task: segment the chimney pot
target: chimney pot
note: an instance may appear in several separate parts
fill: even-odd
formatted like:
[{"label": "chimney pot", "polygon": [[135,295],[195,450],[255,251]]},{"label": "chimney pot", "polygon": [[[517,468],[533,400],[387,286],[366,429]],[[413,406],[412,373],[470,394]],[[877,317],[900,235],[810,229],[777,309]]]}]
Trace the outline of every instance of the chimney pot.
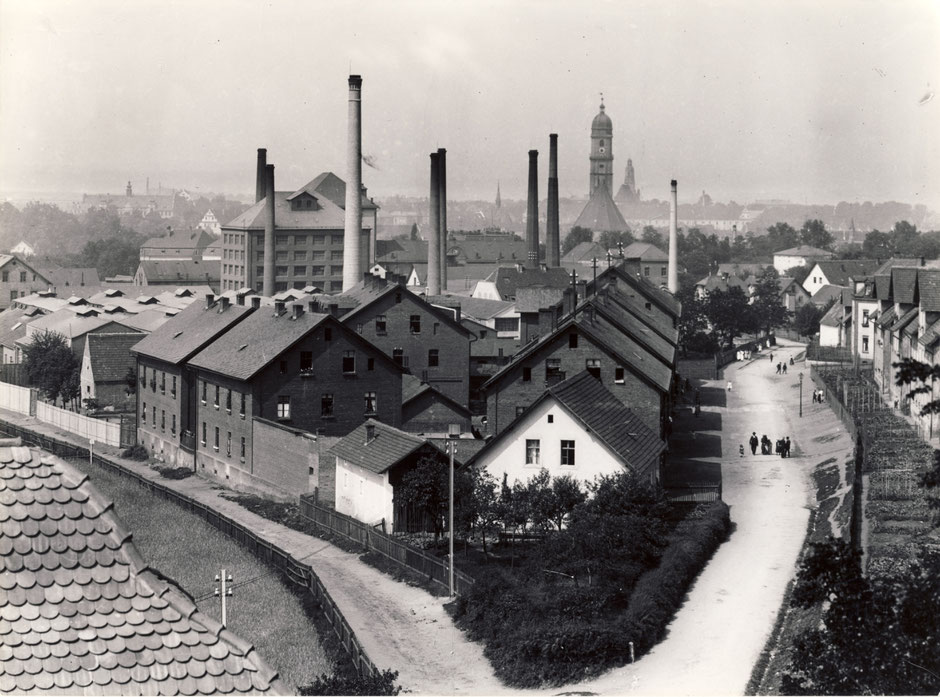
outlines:
[{"label": "chimney pot", "polygon": [[251,297],[251,305],[252,309],[259,309],[261,305],[261,297],[256,295]]},{"label": "chimney pot", "polygon": [[299,319],[303,315],[304,311],[303,305],[299,303],[292,304],[292,316],[294,320]]},{"label": "chimney pot", "polygon": [[226,296],[220,296],[219,301],[220,299],[220,306],[219,311],[222,312],[227,309],[230,305],[230,298]]},{"label": "chimney pot", "polygon": [[207,309],[211,308],[214,303],[215,297],[213,293],[207,293],[205,297],[206,297],[206,309]]},{"label": "chimney pot", "polygon": [[316,300],[310,300],[308,303],[308,307],[307,311],[312,314],[318,313],[318,304]]},{"label": "chimney pot", "polygon": [[275,308],[275,316],[279,316],[285,312],[285,302],[282,300],[276,300],[274,304]]},{"label": "chimney pot", "polygon": [[334,303],[330,303],[328,307],[330,315],[334,317],[338,318],[340,313],[338,304]]}]

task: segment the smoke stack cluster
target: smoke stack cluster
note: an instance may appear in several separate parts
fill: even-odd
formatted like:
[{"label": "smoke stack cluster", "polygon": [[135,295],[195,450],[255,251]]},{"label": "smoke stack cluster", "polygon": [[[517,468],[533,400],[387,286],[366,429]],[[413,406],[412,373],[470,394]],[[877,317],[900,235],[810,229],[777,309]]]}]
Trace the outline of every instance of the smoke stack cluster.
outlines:
[{"label": "smoke stack cluster", "polygon": [[439,158],[438,162],[439,172],[439,232],[440,240],[439,261],[440,269],[439,273],[440,283],[442,291],[446,291],[447,285],[447,265],[446,261],[447,249],[447,213],[446,176],[446,149],[440,148],[438,151]]},{"label": "smoke stack cluster", "polygon": [[539,268],[539,239],[538,216],[538,150],[529,150],[528,188],[526,241],[527,251],[527,264],[529,268]]},{"label": "smoke stack cluster", "polygon": [[547,218],[546,243],[546,262],[548,267],[560,267],[559,210],[559,196],[557,162],[557,148],[558,134],[550,134],[550,151],[548,183]]},{"label": "smoke stack cluster", "polygon": [[270,297],[274,295],[275,281],[275,197],[274,165],[265,165],[265,172],[265,228],[263,245],[264,257],[262,291],[263,296]]},{"label": "smoke stack cluster", "polygon": [[349,92],[348,101],[347,175],[346,181],[343,268],[343,281],[342,288],[345,293],[358,283],[362,276],[361,269],[362,201],[361,189],[362,185],[361,154],[361,90],[362,80],[360,75],[350,75],[348,79]]},{"label": "smoke stack cluster", "polygon": [[440,201],[441,195],[440,172],[440,152],[430,153],[429,223],[431,228],[428,237],[428,254],[427,295],[441,295],[441,224]]},{"label": "smoke stack cluster", "polygon": [[256,184],[256,202],[261,201],[266,195],[266,148],[258,148],[257,153]]},{"label": "smoke stack cluster", "polygon": [[674,294],[678,291],[677,260],[677,180],[671,180],[670,209],[669,247],[668,252],[668,264],[667,287],[670,292]]}]

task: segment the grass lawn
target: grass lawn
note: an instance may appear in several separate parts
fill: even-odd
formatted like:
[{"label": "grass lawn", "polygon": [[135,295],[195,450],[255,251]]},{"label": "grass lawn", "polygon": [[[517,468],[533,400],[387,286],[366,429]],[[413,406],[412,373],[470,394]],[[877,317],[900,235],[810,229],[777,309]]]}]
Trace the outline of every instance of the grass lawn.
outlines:
[{"label": "grass lawn", "polygon": [[300,599],[280,580],[279,576],[237,543],[198,517],[163,499],[154,496],[130,479],[122,477],[83,459],[71,459],[71,463],[87,474],[104,496],[113,501],[115,512],[133,534],[133,542],[146,562],[174,581],[194,598],[200,610],[218,620],[222,619],[220,603],[212,594],[216,584],[214,579],[223,567],[233,578],[234,594],[228,605],[228,629],[253,645],[263,658],[278,671],[282,680],[294,692],[323,673],[333,674],[333,666],[321,643],[314,625],[306,615]]}]

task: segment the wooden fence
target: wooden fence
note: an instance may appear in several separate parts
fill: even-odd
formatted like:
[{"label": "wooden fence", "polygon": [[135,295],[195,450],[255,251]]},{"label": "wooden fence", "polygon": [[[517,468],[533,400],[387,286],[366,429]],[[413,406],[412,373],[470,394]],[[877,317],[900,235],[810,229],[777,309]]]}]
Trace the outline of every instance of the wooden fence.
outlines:
[{"label": "wooden fence", "polygon": [[[119,464],[99,455],[93,455],[94,462],[120,475],[129,477],[152,493],[162,497],[197,515],[250,550],[263,561],[280,572],[293,583],[305,587],[320,608],[323,615],[351,660],[359,675],[369,677],[381,672],[366,654],[355,633],[310,565],[296,560],[288,553],[227,516],[159,482],[151,480]],[[60,457],[68,458],[89,457],[88,449],[0,420],[0,430],[9,435],[22,438],[24,443],[33,444]]]},{"label": "wooden fence", "polygon": [[4,382],[0,382],[0,407],[12,411],[24,414],[29,414],[33,413],[33,406],[36,402],[34,391],[29,388],[15,385]]},{"label": "wooden fence", "polygon": [[116,447],[121,447],[121,423],[113,423],[100,419],[96,419],[74,412],[59,408],[45,402],[37,402],[36,407],[36,416],[39,420],[84,438]]},{"label": "wooden fence", "polygon": [[[314,495],[305,495],[300,497],[301,514],[312,521],[321,531],[340,536],[357,544],[369,551],[374,551],[391,561],[403,567],[416,572],[437,583],[445,589],[449,589],[449,566],[447,562],[422,550],[402,542],[360,521],[317,504]],[[473,583],[473,579],[463,572],[455,570],[454,579],[455,591],[459,594],[466,592]]]}]

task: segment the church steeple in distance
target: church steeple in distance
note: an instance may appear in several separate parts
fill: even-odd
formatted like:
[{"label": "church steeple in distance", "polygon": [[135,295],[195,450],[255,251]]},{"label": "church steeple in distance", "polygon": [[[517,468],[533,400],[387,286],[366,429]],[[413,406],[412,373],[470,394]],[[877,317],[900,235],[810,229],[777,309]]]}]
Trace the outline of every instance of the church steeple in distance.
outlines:
[{"label": "church steeple in distance", "polygon": [[604,186],[609,194],[613,196],[613,164],[612,141],[613,130],[611,118],[606,115],[603,100],[603,94],[601,94],[600,110],[593,120],[591,130],[590,176],[589,189],[589,196],[593,197],[597,189]]}]

